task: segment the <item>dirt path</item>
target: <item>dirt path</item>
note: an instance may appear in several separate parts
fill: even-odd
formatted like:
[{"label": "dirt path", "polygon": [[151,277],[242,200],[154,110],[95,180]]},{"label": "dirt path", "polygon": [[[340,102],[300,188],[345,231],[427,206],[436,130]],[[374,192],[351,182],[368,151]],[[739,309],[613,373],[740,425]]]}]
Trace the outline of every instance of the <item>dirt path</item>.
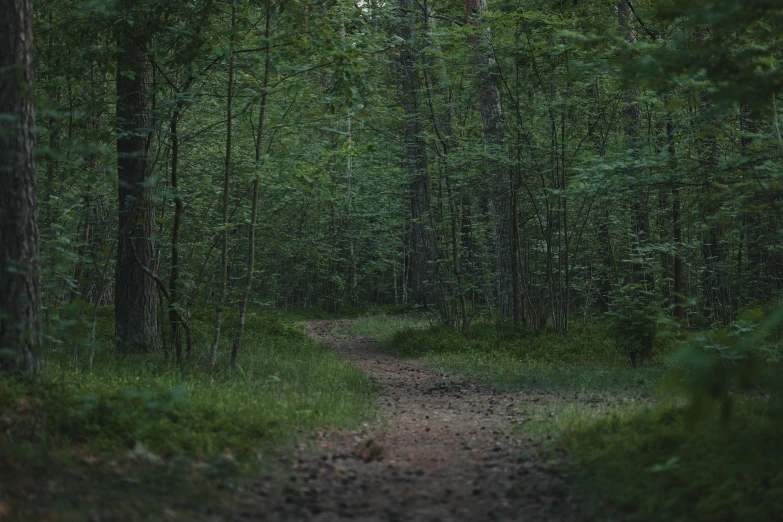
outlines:
[{"label": "dirt path", "polygon": [[[376,378],[384,390],[380,400],[380,422],[361,431],[337,431],[323,434],[317,441],[318,451],[300,450],[290,482],[283,490],[266,498],[263,519],[273,521],[329,521],[350,520],[373,521],[540,521],[576,519],[575,502],[565,484],[565,478],[556,467],[532,456],[537,452],[527,437],[514,434],[513,425],[523,421],[519,408],[525,396],[498,394],[484,388],[425,370],[413,363],[379,353],[373,340],[365,338],[339,338],[332,334],[336,321],[317,321],[309,324],[309,333]],[[259,505],[244,510],[244,519],[259,520]]]}]

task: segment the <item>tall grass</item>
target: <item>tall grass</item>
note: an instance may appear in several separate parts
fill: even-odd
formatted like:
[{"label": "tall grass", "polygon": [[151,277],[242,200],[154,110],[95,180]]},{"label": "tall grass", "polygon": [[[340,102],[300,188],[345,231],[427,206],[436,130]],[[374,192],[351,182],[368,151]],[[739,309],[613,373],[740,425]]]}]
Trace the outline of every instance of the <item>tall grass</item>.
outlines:
[{"label": "tall grass", "polygon": [[[87,350],[81,345],[81,362],[76,368],[75,357],[79,339],[88,329],[77,326],[70,331],[71,338],[47,355],[44,370],[34,379],[6,376],[0,378],[0,411],[19,418],[10,429],[30,435],[18,437],[18,444],[43,442],[54,448],[83,443],[97,451],[123,453],[139,444],[162,456],[184,456],[197,459],[213,457],[227,452],[240,456],[271,450],[296,438],[296,434],[314,427],[331,426],[352,427],[373,415],[376,384],[351,364],[328,351],[274,313],[254,314],[249,320],[238,367],[228,367],[230,331],[225,332],[217,364],[213,369],[201,363],[198,353],[191,362],[180,363],[168,360],[159,352],[146,355],[120,356],[114,353],[108,340],[113,333],[110,308],[99,314],[97,341],[99,345],[92,367],[84,355]],[[206,348],[210,323],[197,317],[192,321],[198,348]]]},{"label": "tall grass", "polygon": [[651,395],[665,370],[662,352],[646,367],[630,368],[627,357],[617,349],[604,328],[599,324],[574,329],[566,336],[550,332],[537,332],[507,324],[478,323],[464,336],[457,331],[437,325],[421,317],[410,316],[382,317],[361,318],[348,327],[354,334],[375,337],[382,341],[382,349],[400,356],[420,359],[432,368],[442,372],[459,374],[501,391],[536,390],[565,390],[583,393],[617,393],[637,395]]},{"label": "tall grass", "polygon": [[[18,375],[0,375],[0,508],[22,520],[67,520],[108,519],[122,521],[215,519],[215,513],[226,512],[230,519],[231,507],[226,492],[262,473],[285,473],[279,460],[317,427],[353,427],[374,417],[377,386],[371,378],[309,338],[289,319],[271,311],[250,314],[237,368],[229,367],[232,317],[226,317],[217,365],[210,367],[202,357],[210,343],[212,324],[209,312],[191,318],[197,356],[183,363],[167,360],[161,352],[123,357],[112,352],[113,309],[99,309],[92,366],[88,356],[92,336],[90,320],[78,319],[60,330],[60,342],[47,347],[44,369],[32,379]],[[82,317],[93,318],[84,309]]]}]

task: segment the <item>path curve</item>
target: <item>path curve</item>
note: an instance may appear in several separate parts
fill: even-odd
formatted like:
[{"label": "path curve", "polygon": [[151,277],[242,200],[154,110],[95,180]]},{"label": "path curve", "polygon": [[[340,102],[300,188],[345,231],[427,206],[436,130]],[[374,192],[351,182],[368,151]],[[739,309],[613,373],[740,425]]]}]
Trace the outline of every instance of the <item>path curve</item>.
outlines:
[{"label": "path curve", "polygon": [[[361,431],[338,430],[322,434],[317,441],[317,450],[302,449],[297,456],[290,484],[266,500],[264,520],[327,522],[349,520],[398,522],[497,521],[542,521],[575,519],[574,500],[560,471],[554,466],[534,457],[536,451],[528,438],[515,433],[513,425],[524,421],[519,408],[525,397],[521,394],[499,394],[477,385],[426,370],[416,363],[380,353],[374,339],[337,337],[333,333],[335,328],[350,322],[346,321],[315,321],[307,324],[310,335],[376,378],[383,389],[380,399],[380,422]],[[246,518],[257,518],[251,509]]]}]

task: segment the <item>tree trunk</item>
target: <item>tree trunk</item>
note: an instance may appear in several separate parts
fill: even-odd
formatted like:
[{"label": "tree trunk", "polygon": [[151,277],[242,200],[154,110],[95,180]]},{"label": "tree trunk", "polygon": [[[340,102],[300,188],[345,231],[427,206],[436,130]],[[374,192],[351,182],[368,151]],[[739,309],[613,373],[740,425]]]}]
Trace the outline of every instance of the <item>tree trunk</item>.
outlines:
[{"label": "tree trunk", "polygon": [[[155,207],[152,201],[153,189],[150,185],[151,164],[148,157],[151,142],[149,73],[146,55],[148,44],[145,38],[143,19],[136,15],[135,24],[118,27],[117,40],[118,47],[116,88],[117,92],[116,116],[118,130],[117,145],[119,192],[119,217],[118,254],[115,272],[115,328],[116,350],[122,353],[148,352],[158,348],[156,283],[144,274],[143,267],[152,268],[155,257],[153,238],[155,222]],[[137,4],[134,0],[124,2],[125,12],[132,13]],[[134,250],[141,264],[136,263]]]},{"label": "tree trunk", "polygon": [[404,138],[405,151],[404,164],[408,171],[411,219],[411,238],[410,275],[413,300],[426,306],[429,294],[428,287],[432,279],[431,262],[433,258],[431,251],[434,246],[434,238],[431,230],[427,229],[427,218],[429,211],[429,179],[427,171],[427,152],[423,134],[422,117],[419,105],[421,85],[417,63],[417,55],[411,48],[415,23],[415,18],[412,12],[414,3],[409,0],[399,0],[402,20],[398,29],[398,34],[404,41],[399,54],[401,80],[400,101],[405,115]]},{"label": "tree trunk", "polygon": [[[676,185],[672,190],[671,216],[674,245],[673,274],[672,302],[673,308],[673,315],[678,318],[684,318],[683,271],[682,244],[681,201],[680,186]],[[669,160],[669,169],[674,173],[677,168],[676,150],[674,140],[674,127],[670,117],[666,124]]]},{"label": "tree trunk", "polygon": [[210,351],[210,364],[215,364],[222,323],[223,308],[225,301],[228,279],[228,256],[229,212],[228,214],[232,144],[233,100],[235,55],[233,49],[233,43],[236,20],[236,6],[232,2],[232,12],[231,27],[229,68],[228,72],[227,103],[226,107],[227,115],[226,140],[224,163],[224,172],[222,206],[222,239],[220,285],[220,291],[217,305],[213,339]]},{"label": "tree trunk", "polygon": [[265,0],[265,30],[264,34],[266,43],[263,83],[259,116],[258,129],[255,146],[255,158],[256,172],[253,187],[251,217],[248,246],[248,259],[246,283],[239,311],[239,324],[233,342],[231,357],[231,367],[235,366],[237,361],[239,349],[245,327],[248,304],[253,284],[255,257],[255,243],[258,212],[259,188],[260,181],[258,171],[261,165],[261,155],[264,133],[265,118],[268,100],[269,82],[271,70],[271,53],[270,49],[271,23],[271,0]]},{"label": "tree trunk", "polygon": [[28,0],[0,0],[0,11],[4,16],[0,38],[0,114],[7,118],[0,133],[0,371],[20,370],[31,373],[38,368],[41,342],[39,244],[37,206],[36,175],[34,156],[35,132],[32,53],[33,49],[33,23],[32,2]]},{"label": "tree trunk", "polygon": [[[480,37],[473,40],[476,50],[473,60],[477,68],[476,77],[478,84],[479,105],[483,130],[483,140],[488,153],[487,170],[490,191],[489,210],[495,221],[494,234],[494,252],[498,294],[501,312],[505,316],[513,316],[511,264],[510,198],[508,198],[510,178],[499,157],[505,149],[505,128],[499,87],[500,71],[498,65],[488,50],[490,33],[489,28],[484,28]],[[479,24],[475,17],[487,12],[487,0],[465,0],[466,16],[475,26]]]},{"label": "tree trunk", "polygon": [[171,265],[169,285],[170,298],[168,315],[172,330],[172,344],[174,348],[175,359],[180,360],[182,349],[182,345],[179,327],[179,315],[177,310],[179,297],[179,235],[183,208],[182,197],[178,185],[179,144],[178,129],[178,124],[180,117],[180,108],[176,107],[170,123],[171,137],[171,188],[175,205],[174,219],[172,228],[171,251]]}]

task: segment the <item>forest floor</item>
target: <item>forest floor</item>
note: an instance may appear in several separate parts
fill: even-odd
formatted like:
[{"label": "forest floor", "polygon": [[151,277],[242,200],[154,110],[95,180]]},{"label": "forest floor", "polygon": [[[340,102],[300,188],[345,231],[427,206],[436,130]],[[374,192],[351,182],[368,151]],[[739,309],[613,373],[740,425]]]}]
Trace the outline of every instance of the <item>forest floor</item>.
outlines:
[{"label": "forest floor", "polygon": [[583,499],[568,485],[563,456],[547,449],[515,428],[524,422],[525,404],[544,400],[543,395],[528,392],[501,394],[454,376],[429,371],[419,363],[382,353],[375,339],[344,334],[352,320],[308,322],[309,334],[375,378],[383,389],[379,402],[378,422],[355,431],[335,429],[316,433],[314,446],[302,446],[292,457],[290,476],[282,488],[277,480],[254,485],[237,499],[236,512],[240,519],[279,521],[307,520],[316,521],[358,520],[367,521],[485,521],[508,520],[541,521],[579,519]]}]

